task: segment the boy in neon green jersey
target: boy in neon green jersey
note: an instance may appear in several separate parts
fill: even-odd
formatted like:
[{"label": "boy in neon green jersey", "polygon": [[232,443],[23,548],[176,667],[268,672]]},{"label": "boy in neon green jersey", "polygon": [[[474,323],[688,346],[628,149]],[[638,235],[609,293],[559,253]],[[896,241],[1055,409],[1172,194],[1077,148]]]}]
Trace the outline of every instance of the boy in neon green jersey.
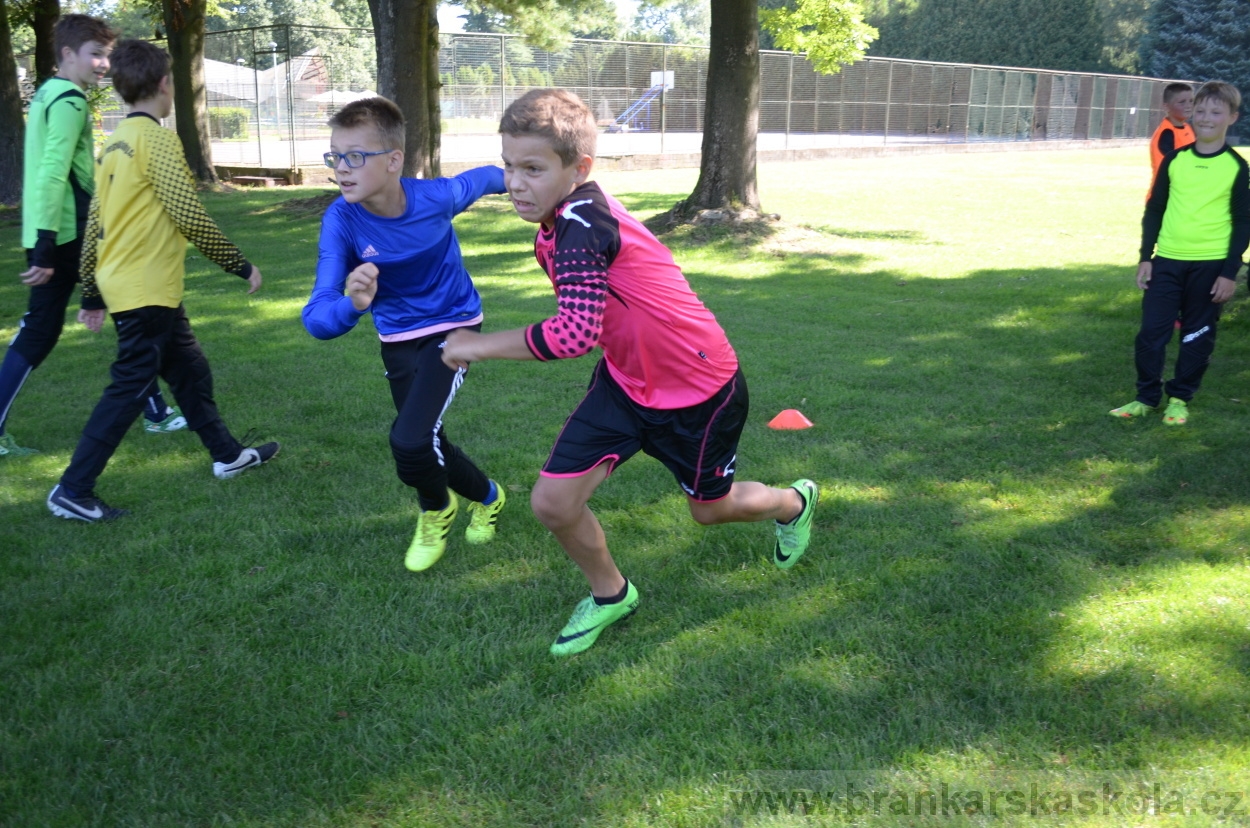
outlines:
[{"label": "boy in neon green jersey", "polygon": [[[1141,327],[1136,339],[1137,399],[1110,412],[1112,416],[1127,419],[1144,415],[1158,406],[1165,390],[1169,399],[1163,420],[1165,425],[1178,426],[1188,422],[1188,404],[1196,394],[1215,347],[1216,328],[1222,305],[1233,296],[1242,256],[1250,243],[1250,167],[1225,141],[1228,128],[1236,121],[1242,96],[1231,84],[1214,81],[1203,84],[1195,94],[1192,123],[1196,143],[1170,153],[1161,164],[1145,210],[1137,284],[1143,291]],[[1178,318],[1181,322],[1181,340],[1174,376],[1165,386],[1162,381],[1167,346]]]}]

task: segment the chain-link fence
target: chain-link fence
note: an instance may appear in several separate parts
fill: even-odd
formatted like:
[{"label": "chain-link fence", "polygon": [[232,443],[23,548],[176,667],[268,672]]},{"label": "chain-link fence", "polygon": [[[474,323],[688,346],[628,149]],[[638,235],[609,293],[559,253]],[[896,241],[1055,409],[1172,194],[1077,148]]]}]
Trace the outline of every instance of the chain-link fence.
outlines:
[{"label": "chain-link fence", "polygon": [[[900,144],[1147,138],[1162,117],[1162,79],[866,58],[833,75],[820,75],[804,57],[785,52],[762,51],[759,150]],[[505,105],[533,87],[558,86],[573,90],[588,103],[602,128],[600,156],[699,152],[709,50],[693,46],[578,40],[558,53],[532,48],[518,36],[445,32],[440,39],[444,161],[490,160],[498,157],[497,124]],[[221,165],[285,169],[317,165],[328,144],[327,117],[350,100],[372,94],[376,87],[376,60],[371,29],[330,29],[283,25],[206,34],[205,67],[214,161]],[[121,115],[121,106],[104,114],[107,132]]]}]

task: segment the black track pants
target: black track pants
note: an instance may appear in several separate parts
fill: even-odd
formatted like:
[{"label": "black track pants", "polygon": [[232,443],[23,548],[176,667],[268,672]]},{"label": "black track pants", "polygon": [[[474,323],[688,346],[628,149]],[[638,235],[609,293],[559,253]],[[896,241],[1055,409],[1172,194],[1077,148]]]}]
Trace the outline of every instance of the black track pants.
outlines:
[{"label": "black track pants", "polygon": [[[382,343],[382,356],[397,414],[390,433],[390,443],[399,479],[417,490],[421,508],[426,511],[440,509],[446,505],[448,488],[470,500],[481,502],[490,494],[489,480],[467,455],[448,440],[443,425],[443,419],[465,377],[465,371],[451,371],[441,360],[445,332],[415,340]],[[470,330],[478,330],[481,326],[471,326]]]},{"label": "black track pants", "polygon": [[118,355],[110,370],[112,381],[104,391],[85,427],[70,464],[60,482],[79,496],[91,493],[96,481],[127,431],[143,410],[148,395],[152,393],[158,376],[166,380],[191,430],[197,434],[215,462],[232,462],[243,448],[230,433],[219,415],[213,396],[213,382],[208,361],[193,334],[182,305],[177,308],[151,306],[112,314],[118,337]]},{"label": "black track pants", "polygon": [[[1223,306],[1212,301],[1211,291],[1224,266],[1224,261],[1184,261],[1154,257],[1151,281],[1143,294],[1141,328],[1135,342],[1135,357],[1137,373],[1137,400],[1148,406],[1159,405],[1163,393],[1189,402],[1197,392],[1215,347],[1217,323]],[[1166,349],[1170,342],[1178,317],[1181,321],[1181,341],[1173,378],[1164,385],[1162,379],[1165,367]]]},{"label": "black track pants", "polygon": [[10,346],[34,368],[38,367],[55,347],[63,330],[65,315],[70,300],[79,280],[79,264],[82,242],[80,238],[56,247],[53,276],[46,284],[31,286],[27,312],[22,318],[17,336]]}]

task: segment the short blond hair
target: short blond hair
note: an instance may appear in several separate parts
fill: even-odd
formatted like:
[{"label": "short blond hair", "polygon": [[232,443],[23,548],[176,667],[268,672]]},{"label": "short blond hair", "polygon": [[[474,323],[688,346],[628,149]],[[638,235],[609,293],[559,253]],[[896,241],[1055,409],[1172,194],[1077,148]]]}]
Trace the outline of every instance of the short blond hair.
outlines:
[{"label": "short blond hair", "polygon": [[370,126],[374,128],[381,143],[387,150],[404,150],[406,134],[405,119],[399,107],[388,99],[379,96],[355,100],[347,104],[329,119],[328,124],[331,128],[353,129],[359,127]]},{"label": "short blond hair", "polygon": [[1205,100],[1213,98],[1223,101],[1229,108],[1230,112],[1236,113],[1241,105],[1241,95],[1238,89],[1230,83],[1219,81],[1209,81],[1202,84],[1194,94],[1194,106]]},{"label": "short blond hair", "polygon": [[565,167],[571,166],[584,156],[594,157],[597,139],[597,128],[592,111],[576,94],[562,89],[532,89],[510,104],[502,117],[499,129],[500,134],[511,136],[535,135],[546,138]]}]

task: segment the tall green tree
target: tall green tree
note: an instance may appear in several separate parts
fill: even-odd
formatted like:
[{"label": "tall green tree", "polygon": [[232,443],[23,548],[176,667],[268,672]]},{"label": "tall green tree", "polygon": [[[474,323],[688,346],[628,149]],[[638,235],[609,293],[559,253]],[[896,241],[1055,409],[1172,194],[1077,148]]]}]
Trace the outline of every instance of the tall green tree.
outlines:
[{"label": "tall green tree", "polygon": [[1152,0],[1098,0],[1097,8],[1102,22],[1102,52],[1101,63],[1104,71],[1134,74],[1141,74],[1139,57],[1141,42],[1147,31],[1146,22]]},{"label": "tall green tree", "polygon": [[524,34],[533,45],[550,48],[566,43],[571,38],[614,39],[619,33],[615,6],[608,0],[579,0],[575,3],[536,2],[529,0],[494,2],[487,0],[464,0],[460,5],[466,13],[460,15],[466,32]]},{"label": "tall green tree", "polygon": [[441,84],[438,72],[438,43],[437,0],[369,0],[377,56],[378,92],[396,103],[404,114],[407,123],[404,174],[419,175],[436,178],[441,172],[440,111],[439,91]]},{"label": "tall green tree", "polygon": [[706,46],[709,42],[711,16],[709,0],[660,0],[656,2],[640,4],[628,32],[625,36],[627,40],[636,40],[688,45]]},{"label": "tall green tree", "polygon": [[59,0],[31,0],[31,24],[35,37],[35,65],[36,83],[40,83],[55,74],[59,58],[53,42],[53,30],[61,12]]},{"label": "tall green tree", "polygon": [[[378,92],[394,101],[404,113],[408,125],[405,152],[405,174],[440,175],[440,96],[441,82],[438,71],[438,44],[437,0],[368,0],[373,24],[378,66]],[[599,12],[608,8],[607,0],[491,0],[490,4],[475,7],[497,15],[513,30],[520,30],[533,45],[548,49],[558,48],[568,43],[572,36]]]},{"label": "tall green tree", "polygon": [[17,205],[21,202],[23,174],[24,118],[10,31],[9,15],[5,0],[0,0],[0,204]]},{"label": "tall green tree", "polygon": [[759,209],[756,169],[756,143],[758,132],[760,88],[759,75],[759,29],[757,0],[713,0],[712,5],[700,174],[693,192],[674,209],[674,216],[687,219],[700,210],[715,208]]},{"label": "tall green tree", "polygon": [[1094,71],[1099,68],[1103,49],[1102,23],[1097,0],[872,0],[866,19],[880,31],[880,37],[870,50],[873,55],[937,61],[999,65],[1074,71]]},{"label": "tall green tree", "polygon": [[10,40],[13,41],[13,27],[20,27],[32,35],[35,58],[34,71],[36,85],[55,74],[58,59],[53,42],[53,28],[61,13],[59,0],[9,0],[6,21],[10,28]]},{"label": "tall green tree", "polygon": [[[688,220],[703,210],[718,209],[758,211],[756,140],[758,132],[760,90],[759,61],[760,14],[757,0],[712,0],[706,100],[699,177],[692,194],[675,206],[662,221],[677,222]],[[877,32],[864,24],[857,0],[796,0],[792,5],[764,13],[764,23],[778,43],[790,49],[804,49],[820,72],[838,72],[842,65],[858,59]]]},{"label": "tall green tree", "polygon": [[1143,70],[1154,77],[1205,80],[1223,80],[1234,84],[1246,95],[1250,95],[1250,20],[1245,0],[1155,0],[1148,21],[1148,34],[1141,49],[1141,62]]},{"label": "tall green tree", "polygon": [[204,74],[204,46],[207,0],[163,0],[163,10],[168,49],[172,58],[176,130],[182,142],[187,162],[197,181],[207,184],[216,184],[218,180],[212,161],[207,118],[207,91]]}]

